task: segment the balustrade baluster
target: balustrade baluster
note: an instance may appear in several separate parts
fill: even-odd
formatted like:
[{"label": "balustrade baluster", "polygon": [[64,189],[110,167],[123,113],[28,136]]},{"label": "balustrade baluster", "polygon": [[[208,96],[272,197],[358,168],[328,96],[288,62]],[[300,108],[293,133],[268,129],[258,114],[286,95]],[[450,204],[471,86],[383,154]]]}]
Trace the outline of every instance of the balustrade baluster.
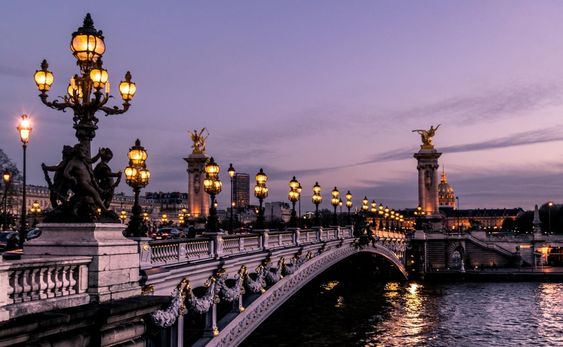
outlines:
[{"label": "balustrade baluster", "polygon": [[61,292],[62,296],[68,295],[69,294],[69,290],[70,280],[68,277],[69,277],[69,266],[63,266],[62,271],[61,278],[62,276],[62,285]]},{"label": "balustrade baluster", "polygon": [[69,294],[76,294],[78,290],[77,289],[78,268],[76,265],[72,265],[69,270]]},{"label": "balustrade baluster", "polygon": [[41,267],[37,267],[32,269],[31,274],[31,286],[30,299],[32,300],[36,300],[39,298],[40,288],[40,273]]},{"label": "balustrade baluster", "polygon": [[31,288],[31,270],[29,269],[24,269],[23,273],[22,274],[22,285],[23,289],[21,294],[21,298],[24,302],[32,300],[31,299],[31,294],[30,296]]}]

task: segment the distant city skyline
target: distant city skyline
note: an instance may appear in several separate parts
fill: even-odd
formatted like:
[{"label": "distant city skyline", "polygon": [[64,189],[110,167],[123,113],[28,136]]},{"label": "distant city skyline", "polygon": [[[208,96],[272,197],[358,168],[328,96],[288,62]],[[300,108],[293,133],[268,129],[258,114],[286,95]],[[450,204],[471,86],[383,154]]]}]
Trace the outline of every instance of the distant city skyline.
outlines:
[{"label": "distant city skyline", "polygon": [[[463,208],[521,207],[530,209],[549,200],[563,202],[563,2],[472,1],[460,2],[333,1],[149,2],[121,3],[102,1],[91,3],[24,1],[3,3],[0,27],[6,42],[0,46],[0,147],[21,170],[21,146],[15,129],[20,113],[30,114],[34,127],[28,149],[28,184],[45,185],[40,163],[58,164],[63,144],[76,144],[71,116],[42,106],[32,77],[44,57],[56,77],[50,95],[63,95],[70,77],[77,71],[69,46],[71,34],[81,25],[84,15],[90,11],[97,29],[103,30],[107,46],[104,58],[113,88],[129,69],[139,89],[128,114],[100,118],[99,130],[91,148],[111,147],[115,155],[109,166],[116,170],[125,168],[127,151],[139,137],[149,153],[147,164],[153,175],[146,191],[187,191],[186,165],[182,158],[191,152],[188,129],[209,128],[207,151],[221,165],[224,188],[219,197],[220,209],[229,206],[230,184],[226,170],[231,162],[237,171],[249,174],[252,188],[256,172],[262,167],[269,177],[270,194],[266,201],[287,201],[288,182],[294,174],[303,186],[303,211],[312,209],[311,189],[316,180],[323,187],[323,207],[330,207],[329,191],[336,185],[342,193],[350,189],[357,207],[364,195],[395,208],[411,208],[417,205],[417,174],[414,154],[421,139],[410,130],[442,124],[434,140],[437,149],[444,153],[440,159]],[[118,190],[131,195],[130,189],[122,182]]]}]

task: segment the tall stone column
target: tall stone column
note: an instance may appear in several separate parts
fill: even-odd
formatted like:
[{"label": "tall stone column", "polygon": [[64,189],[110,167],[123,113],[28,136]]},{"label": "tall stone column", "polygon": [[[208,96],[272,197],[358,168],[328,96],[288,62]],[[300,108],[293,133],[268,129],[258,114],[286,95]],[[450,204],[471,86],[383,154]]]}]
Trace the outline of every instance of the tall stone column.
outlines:
[{"label": "tall stone column", "polygon": [[439,182],[438,177],[438,159],[442,153],[438,152],[433,148],[426,148],[422,145],[420,151],[414,155],[418,162],[417,168],[418,170],[418,186],[419,204],[428,217],[439,215],[439,203],[438,186]]},{"label": "tall stone column", "polygon": [[204,153],[192,153],[190,156],[183,159],[187,162],[188,182],[188,206],[190,214],[194,217],[207,217],[209,214],[209,206],[210,208],[209,196],[205,192],[203,183],[205,176],[204,168],[208,158]]}]

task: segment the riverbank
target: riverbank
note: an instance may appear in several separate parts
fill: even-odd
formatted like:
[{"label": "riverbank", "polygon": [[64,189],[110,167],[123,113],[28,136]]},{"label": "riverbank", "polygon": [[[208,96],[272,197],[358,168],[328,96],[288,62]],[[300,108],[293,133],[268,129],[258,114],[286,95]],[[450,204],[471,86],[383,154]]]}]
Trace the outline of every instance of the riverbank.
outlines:
[{"label": "riverbank", "polygon": [[563,267],[544,267],[539,269],[523,268],[504,268],[481,270],[468,270],[464,272],[448,270],[430,272],[418,277],[424,281],[433,282],[520,282],[552,282],[563,283]]}]

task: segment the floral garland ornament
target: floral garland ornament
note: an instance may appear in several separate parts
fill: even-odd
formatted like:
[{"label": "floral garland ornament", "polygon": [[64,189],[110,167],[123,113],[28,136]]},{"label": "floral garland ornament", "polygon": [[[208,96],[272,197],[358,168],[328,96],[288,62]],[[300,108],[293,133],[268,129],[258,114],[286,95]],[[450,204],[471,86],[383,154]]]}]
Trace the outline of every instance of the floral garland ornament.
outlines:
[{"label": "floral garland ornament", "polygon": [[266,286],[265,276],[266,274],[264,265],[260,265],[256,268],[254,273],[248,273],[245,267],[245,273],[244,271],[245,277],[244,283],[246,288],[252,293],[264,293],[265,291],[264,287]]},{"label": "floral garland ornament", "polygon": [[246,266],[242,265],[240,269],[237,274],[233,278],[229,278],[225,276],[221,276],[217,281],[219,289],[219,298],[223,301],[229,302],[233,302],[239,299],[241,295],[245,292],[243,287],[244,275],[246,271]]},{"label": "floral garland ornament", "polygon": [[173,325],[176,321],[179,315],[184,315],[187,313],[187,309],[185,305],[185,299],[187,294],[191,292],[189,281],[186,276],[177,286],[172,293],[172,299],[170,305],[166,309],[153,312],[150,316],[152,323],[159,327],[163,328],[167,328]]},{"label": "floral garland ornament", "polygon": [[282,272],[283,262],[284,264],[284,259],[283,257],[278,261],[278,265],[276,269],[270,266],[267,267],[266,278],[266,282],[271,285],[275,284],[283,278]]},{"label": "floral garland ornament", "polygon": [[187,301],[189,308],[200,314],[203,314],[209,311],[209,310],[213,304],[218,302],[218,296],[217,296],[219,288],[217,285],[217,279],[222,276],[225,271],[224,269],[220,269],[213,275],[208,279],[204,285],[207,289],[203,296],[197,297],[191,290],[188,294]]}]

